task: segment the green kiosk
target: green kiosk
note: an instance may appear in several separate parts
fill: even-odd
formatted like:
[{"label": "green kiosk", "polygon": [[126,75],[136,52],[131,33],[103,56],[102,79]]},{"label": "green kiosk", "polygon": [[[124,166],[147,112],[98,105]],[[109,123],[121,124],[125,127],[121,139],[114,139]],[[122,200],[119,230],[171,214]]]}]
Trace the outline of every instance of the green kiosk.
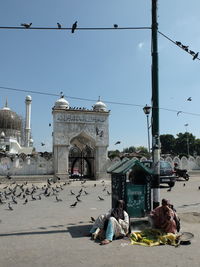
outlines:
[{"label": "green kiosk", "polygon": [[125,200],[126,210],[131,218],[139,218],[146,217],[151,210],[151,186],[152,176],[153,172],[148,168],[143,165],[140,161],[134,159],[130,159],[124,158],[123,160],[116,163],[111,166],[107,171],[107,172],[111,174],[112,198],[112,209],[115,205],[117,200],[120,199]]}]

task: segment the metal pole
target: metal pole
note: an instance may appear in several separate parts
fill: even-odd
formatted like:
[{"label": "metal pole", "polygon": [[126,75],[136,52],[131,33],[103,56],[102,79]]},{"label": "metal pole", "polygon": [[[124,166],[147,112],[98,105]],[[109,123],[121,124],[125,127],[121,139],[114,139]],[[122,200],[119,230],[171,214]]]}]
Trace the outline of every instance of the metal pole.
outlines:
[{"label": "metal pole", "polygon": [[159,206],[160,202],[160,188],[159,190],[160,184],[160,150],[159,129],[159,94],[158,73],[158,59],[157,38],[158,25],[157,20],[157,0],[152,0],[152,152],[154,171],[153,192],[153,208]]},{"label": "metal pole", "polygon": [[148,138],[148,150],[150,154],[150,140],[149,127],[149,116],[147,113],[147,124]]}]

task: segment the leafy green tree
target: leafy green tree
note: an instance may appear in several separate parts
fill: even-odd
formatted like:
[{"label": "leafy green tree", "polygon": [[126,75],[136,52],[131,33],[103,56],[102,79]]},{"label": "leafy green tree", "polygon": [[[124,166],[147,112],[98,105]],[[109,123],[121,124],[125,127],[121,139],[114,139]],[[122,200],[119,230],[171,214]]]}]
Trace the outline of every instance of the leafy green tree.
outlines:
[{"label": "leafy green tree", "polygon": [[136,152],[142,155],[142,156],[149,157],[151,156],[151,152],[150,154],[147,148],[143,146],[138,146],[140,147],[136,147]]},{"label": "leafy green tree", "polygon": [[125,148],[123,149],[123,153],[129,153],[136,152],[136,148],[133,146],[129,146],[131,147]]},{"label": "leafy green tree", "polygon": [[169,134],[162,134],[164,135],[160,135],[161,149],[161,153],[164,154],[172,154],[174,152],[175,142],[175,137],[173,135]]},{"label": "leafy green tree", "polygon": [[108,157],[111,159],[116,158],[114,157],[120,156],[120,151],[118,150],[111,150],[113,151],[108,151]]},{"label": "leafy green tree", "polygon": [[179,133],[177,134],[177,138],[175,140],[175,148],[174,150],[176,154],[183,154],[188,155],[188,147],[189,149],[189,154],[192,155],[193,155],[195,146],[195,136],[193,134],[186,132],[184,133]]}]

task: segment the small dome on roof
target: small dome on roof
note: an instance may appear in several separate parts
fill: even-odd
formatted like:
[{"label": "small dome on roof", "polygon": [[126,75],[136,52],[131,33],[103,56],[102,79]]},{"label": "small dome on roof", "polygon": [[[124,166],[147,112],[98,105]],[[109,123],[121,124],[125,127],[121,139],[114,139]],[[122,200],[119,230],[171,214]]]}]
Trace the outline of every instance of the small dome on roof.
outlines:
[{"label": "small dome on roof", "polygon": [[100,96],[99,99],[95,104],[93,107],[94,110],[97,111],[107,111],[107,106],[101,101],[100,100]]},{"label": "small dome on roof", "polygon": [[69,102],[63,97],[65,96],[60,96],[62,97],[58,99],[55,103],[55,108],[66,109],[66,108],[69,109]]}]

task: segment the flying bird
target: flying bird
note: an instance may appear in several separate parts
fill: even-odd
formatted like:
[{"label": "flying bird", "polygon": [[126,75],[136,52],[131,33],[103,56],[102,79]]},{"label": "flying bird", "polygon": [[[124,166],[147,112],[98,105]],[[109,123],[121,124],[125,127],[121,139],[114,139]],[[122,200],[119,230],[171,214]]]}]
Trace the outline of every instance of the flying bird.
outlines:
[{"label": "flying bird", "polygon": [[192,99],[193,98],[189,97],[188,96],[187,101],[192,101]]},{"label": "flying bird", "polygon": [[62,29],[60,28],[62,27],[60,23],[57,23],[58,29]]},{"label": "flying bird", "polygon": [[51,123],[49,123],[49,127],[51,127]]},{"label": "flying bird", "polygon": [[77,27],[77,20],[72,26],[71,33],[75,33],[74,32]]},{"label": "flying bird", "polygon": [[198,59],[198,56],[199,52],[198,52],[194,55],[193,59],[194,61],[197,57]]},{"label": "flying bird", "polygon": [[71,189],[70,191],[71,195],[75,195],[75,194]]},{"label": "flying bird", "polygon": [[114,144],[116,145],[121,143],[121,141],[118,141]]},{"label": "flying bird", "polygon": [[10,203],[8,203],[8,206],[9,210],[13,210],[13,209]]},{"label": "flying bird", "polygon": [[115,29],[118,28],[118,24],[114,24],[113,26]]},{"label": "flying bird", "polygon": [[23,205],[27,204],[28,200],[27,198],[26,198],[23,204],[25,204]]},{"label": "flying bird", "polygon": [[45,146],[45,143],[41,142],[41,146]]},{"label": "flying bird", "polygon": [[103,201],[105,199],[103,198],[99,196],[98,195],[99,200]]},{"label": "flying bird", "polygon": [[182,114],[182,111],[178,111],[177,113],[177,117],[181,112]]},{"label": "flying bird", "polygon": [[25,27],[27,29],[31,27],[32,23],[27,24],[29,23],[22,23],[21,26]]},{"label": "flying bird", "polygon": [[111,194],[108,190],[107,193],[108,195],[112,195]]}]

